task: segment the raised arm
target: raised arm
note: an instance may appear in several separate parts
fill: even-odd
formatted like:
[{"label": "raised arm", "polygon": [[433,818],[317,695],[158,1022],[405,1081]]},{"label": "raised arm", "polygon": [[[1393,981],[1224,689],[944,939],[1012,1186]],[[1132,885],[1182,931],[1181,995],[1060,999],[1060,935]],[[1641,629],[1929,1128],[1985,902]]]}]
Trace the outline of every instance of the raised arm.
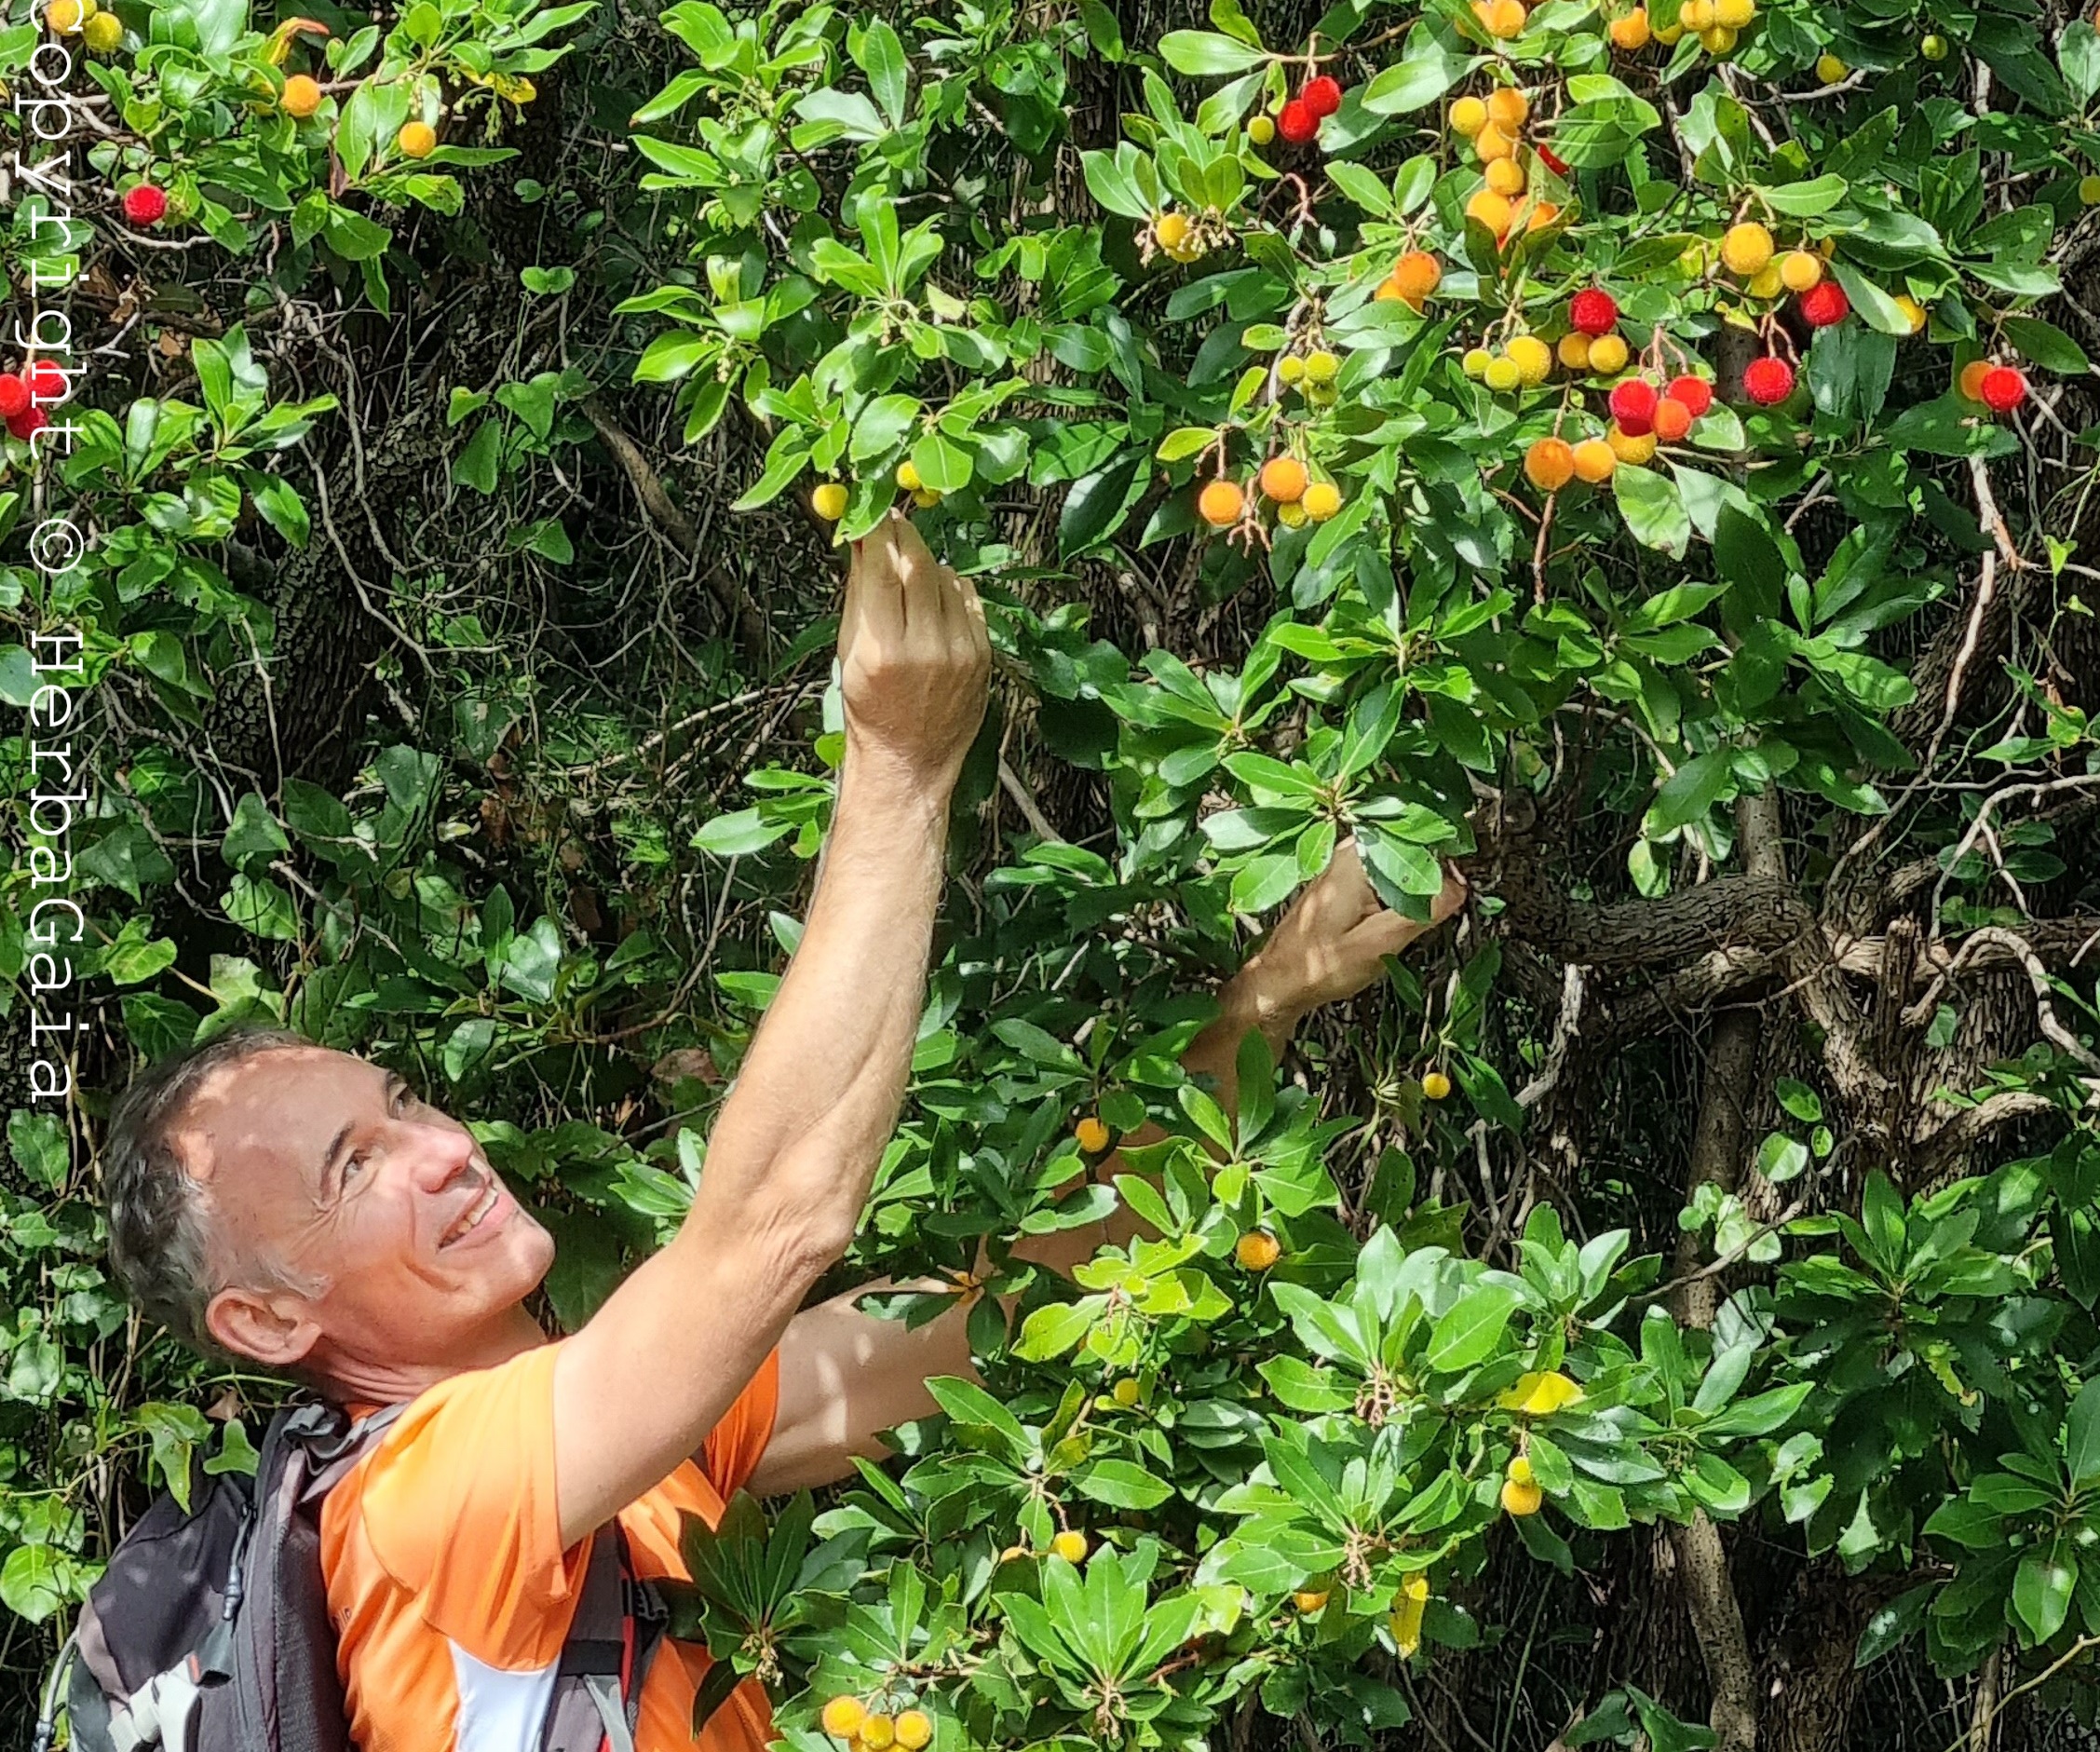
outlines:
[{"label": "raised arm", "polygon": [[899,1108],[922,1001],[952,789],[984,710],[990,657],[981,605],[969,587],[933,561],[909,523],[898,517],[859,544],[849,571],[839,644],[847,736],[834,821],[803,938],[716,1124],[691,1211],[670,1244],[638,1269],[564,1347],[554,1374],[558,1512],[565,1547],[591,1532],[694,1453],[781,1337],[811,1284],[847,1247]]},{"label": "raised arm", "polygon": [[[781,1347],[780,1399],[774,1435],[751,1487],[759,1495],[819,1486],[850,1474],[854,1455],[876,1458],[886,1451],[879,1433],[935,1409],[924,1381],[943,1374],[976,1379],[968,1338],[966,1299],[916,1329],[861,1311],[859,1298],[888,1288],[953,1289],[938,1279],[867,1284],[820,1304],[793,1320]],[[1220,1015],[1193,1041],[1181,1061],[1190,1074],[1215,1079],[1227,1111],[1236,1107],[1236,1057],[1246,1034],[1259,1028],[1278,1055],[1308,1012],[1354,994],[1378,976],[1385,956],[1397,954],[1463,904],[1465,884],[1450,874],[1428,926],[1405,919],[1379,904],[1352,846],[1346,843],[1247,964],[1219,991]],[[1128,1240],[1140,1227],[1126,1206],[1104,1222],[1028,1239],[1013,1249],[1016,1257],[1064,1271],[1091,1256],[1103,1243]],[[1104,1180],[1125,1166],[1113,1157],[1096,1172]],[[1153,1129],[1131,1142],[1161,1135]]]}]

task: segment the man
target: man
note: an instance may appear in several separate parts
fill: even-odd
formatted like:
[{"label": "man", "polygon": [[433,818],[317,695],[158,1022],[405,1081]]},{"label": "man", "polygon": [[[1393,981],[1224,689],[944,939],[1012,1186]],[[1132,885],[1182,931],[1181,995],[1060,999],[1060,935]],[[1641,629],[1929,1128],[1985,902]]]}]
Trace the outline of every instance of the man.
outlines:
[{"label": "man", "polygon": [[[504,1188],[470,1134],[378,1066],[278,1033],[220,1039],[142,1076],[119,1103],[103,1157],[116,1267],[144,1309],[197,1346],[300,1375],[350,1410],[408,1406],[322,1507],[322,1564],[357,1744],[365,1752],[526,1752],[537,1744],[593,1535],[617,1517],[638,1575],[684,1577],[677,1536],[686,1512],[714,1522],[737,1488],[768,1494],[849,1476],[854,1456],[883,1453],[878,1433],[934,1409],[925,1379],[971,1370],[963,1306],[915,1330],[860,1312],[848,1296],[800,1312],[808,1291],[847,1248],[901,1102],[923,996],[950,795],[983,711],[990,658],[979,601],[898,518],[856,547],[839,632],[847,740],[833,828],[802,942],[717,1121],[691,1211],[671,1243],[634,1271],[577,1333],[550,1342],[524,1308],[551,1262],[552,1242]],[[1378,909],[1352,853],[1346,852],[1223,994],[1223,1015],[1190,1049],[1190,1069],[1227,1078],[1243,1033],[1257,1026],[1280,1045],[1306,1009],[1359,988],[1419,929]],[[705,1650],[673,1644],[647,1670],[635,1737],[638,1752],[684,1746]],[[763,1692],[747,1684],[714,1716],[698,1742],[711,1752],[759,1752],[770,1732]],[[1088,1256],[1103,1231],[1043,1238],[1024,1256],[1056,1267]]]}]

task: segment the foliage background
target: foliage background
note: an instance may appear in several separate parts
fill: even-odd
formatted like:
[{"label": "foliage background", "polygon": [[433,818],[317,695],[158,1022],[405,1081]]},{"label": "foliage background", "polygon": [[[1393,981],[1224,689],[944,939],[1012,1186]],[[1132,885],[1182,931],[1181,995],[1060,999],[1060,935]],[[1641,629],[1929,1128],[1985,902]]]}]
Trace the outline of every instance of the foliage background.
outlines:
[{"label": "foliage background", "polygon": [[[9,1120],[0,1526],[10,1720],[102,1552],[194,1453],[236,1464],[273,1385],[183,1359],[111,1294],[92,1207],[106,1093],[137,1058],[256,1015],[397,1063],[454,1111],[530,1192],[562,1243],[550,1314],[579,1319],[675,1217],[784,950],[823,816],[829,533],[805,509],[744,492],[850,443],[862,523],[888,499],[888,470],[925,431],[866,398],[997,387],[923,456],[971,478],[929,522],[1003,605],[996,713],[958,809],[946,945],[904,1137],[841,1283],[1059,1218],[1049,1193],[1074,1167],[1070,1120],[1104,1100],[1195,1131],[1172,1050],[1268,907],[1324,854],[1314,815],[1275,771],[1221,765],[1235,712],[1146,653],[1242,677],[1266,708],[1248,740],[1272,755],[1360,712],[1350,809],[1387,796],[1390,878],[1464,850],[1478,900],[1455,936],[1307,1032],[1258,1170],[1194,1212],[1127,1350],[1075,1363],[1049,1314],[992,1384],[1026,1430],[958,1400],[958,1422],[921,1433],[909,1494],[832,1504],[830,1537],[775,1609],[787,1697],[820,1650],[820,1689],[930,1690],[947,1745],[1085,1733],[1099,1703],[1055,1616],[1139,1599],[1173,1652],[1137,1737],[1540,1745],[1586,1719],[1592,1737],[1703,1744],[1701,1720],[1744,1745],[2070,1745],[2100,1631],[2099,1525],[2073,1409],[2094,1345],[2092,1153],[2080,1118],[2099,927],[2085,717],[2097,654],[2083,606],[2093,345],[2091,34],[2015,2],[1768,12],[1735,65],[1624,75],[1660,106],[1633,164],[1694,192],[1648,207],[1619,160],[1583,183],[1586,225],[1539,263],[1538,318],[1593,271],[1725,373],[1712,292],[1642,233],[1713,235],[1729,184],[1804,183],[1851,150],[1855,203],[1815,213],[1854,273],[1934,301],[1931,334],[1898,349],[1855,319],[1812,368],[1818,405],[1753,428],[1769,462],[1811,428],[1810,467],[1775,461],[1735,518],[1637,543],[1604,496],[1571,500],[1551,610],[1525,619],[1533,527],[1481,482],[1544,427],[1476,399],[1447,357],[1478,329],[1342,323],[1344,406],[1313,433],[1356,505],[1389,501],[1405,458],[1412,518],[1280,548],[1273,571],[1197,535],[1163,438],[1221,418],[1251,323],[1397,245],[1396,168],[1443,152],[1451,179],[1417,206],[1452,269],[1480,262],[1434,103],[1376,115],[1355,103],[1325,143],[1374,169],[1306,224],[1247,183],[1234,227],[1268,238],[1181,273],[1104,211],[1081,155],[1145,141],[1149,70],[1185,118],[1226,81],[1157,58],[1169,31],[1239,30],[1235,9],[1089,4],[666,11],[443,2],[396,15],[304,7],[363,61],[224,0],[117,7],[132,77],[75,165],[90,189],[155,167],[178,222],[151,237],[106,199],[70,233],[86,402],[106,418],[38,492],[88,506],[101,539],[84,577],[56,599],[19,563],[28,496],[10,499],[5,605],[21,627],[93,627],[97,814],[79,860],[102,938],[64,1123]],[[1266,1537],[1314,1560],[1328,1548],[1248,1480],[1258,1464],[1301,1508],[1321,1498],[1277,1444],[1303,1430],[1401,1474],[1374,1516],[1420,1522],[1317,1622],[1271,1609],[1289,1580],[1210,1548],[1265,1505]],[[1401,1456],[1329,1379],[1261,1363],[1344,1353],[1318,1305],[1381,1221],[1448,1262],[1418,1286],[1435,1316],[1393,1340],[1438,1411]],[[1522,1528],[1493,1507],[1524,1419],[1493,1407],[1524,1367],[1567,1364],[1616,1419],[1525,1438],[1587,1461]],[[1451,75],[1413,8],[1261,10],[1260,39],[1294,51],[1321,24],[1359,92],[1402,53]],[[893,194],[945,246],[907,313],[813,240],[863,246],[842,203]],[[2041,401],[2012,427],[1964,427],[1947,383],[1998,315],[2025,337]],[[1040,1542],[1054,1518],[1166,1542],[1157,1577],[1097,1563],[1099,1598],[1007,1544]],[[1313,631],[1359,631],[1395,552],[1415,633],[1409,687]],[[1718,183],[1673,142],[1731,88],[1755,114]],[[1577,1244],[1628,1231],[1611,1291],[1556,1282],[1548,1204]],[[16,985],[5,1037],[12,1091],[29,1056],[18,856],[0,957]],[[1425,1654],[1396,1660],[1386,1601],[1432,1552]],[[1581,69],[1585,8],[1550,10],[1526,82]],[[1289,854],[1195,825],[1223,804],[1282,810]],[[283,65],[346,82],[311,125],[272,109]],[[385,143],[410,113],[451,104],[445,147],[415,168]],[[1267,1292],[1226,1260],[1255,1222],[1291,1244]],[[7,265],[17,292],[51,238],[13,187]],[[1674,621],[1628,622],[1637,604],[1687,580],[1727,587]],[[1705,1380],[1782,1415],[1700,1431]],[[1060,1397],[1135,1372],[1137,1417]],[[1045,1445],[1058,1484],[1033,1511],[1012,1482]],[[33,787],[20,740],[2,744],[17,802]],[[13,84],[37,28],[0,34]],[[1426,1105],[1419,1075],[1448,1065],[1461,1086]],[[710,1629],[744,1645],[725,1583]]]}]

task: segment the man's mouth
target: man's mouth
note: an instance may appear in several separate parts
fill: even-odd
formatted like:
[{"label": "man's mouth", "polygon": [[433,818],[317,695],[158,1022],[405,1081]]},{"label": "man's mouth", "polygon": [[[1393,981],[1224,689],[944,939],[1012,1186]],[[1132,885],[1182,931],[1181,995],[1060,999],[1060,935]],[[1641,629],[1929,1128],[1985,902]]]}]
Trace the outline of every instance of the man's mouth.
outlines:
[{"label": "man's mouth", "polygon": [[488,1182],[481,1197],[448,1228],[439,1243],[440,1249],[454,1244],[478,1229],[495,1210],[502,1199],[502,1188],[499,1181],[492,1177]]}]

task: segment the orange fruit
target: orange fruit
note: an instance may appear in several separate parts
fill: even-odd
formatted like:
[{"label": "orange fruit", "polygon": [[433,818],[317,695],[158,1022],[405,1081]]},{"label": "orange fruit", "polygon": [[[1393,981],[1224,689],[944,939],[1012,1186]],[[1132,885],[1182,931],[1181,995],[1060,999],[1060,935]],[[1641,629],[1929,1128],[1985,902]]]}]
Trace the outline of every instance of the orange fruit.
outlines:
[{"label": "orange fruit", "polygon": [[1753,278],[1771,262],[1776,247],[1771,233],[1763,225],[1751,221],[1733,225],[1726,234],[1722,241],[1722,259],[1729,271],[1743,278]]},{"label": "orange fruit", "polygon": [[1417,306],[1435,292],[1441,282],[1442,269],[1436,256],[1416,249],[1402,255],[1391,269],[1390,281],[1398,288],[1400,296]]},{"label": "orange fruit", "polygon": [[1656,440],[1666,443],[1676,442],[1687,435],[1693,417],[1687,405],[1672,397],[1665,397],[1659,401],[1653,419],[1653,430]]},{"label": "orange fruit", "polygon": [[285,114],[299,119],[309,117],[317,112],[323,100],[323,94],[318,82],[305,74],[295,74],[286,79],[280,100],[280,107]]},{"label": "orange fruit", "polygon": [[1586,371],[1590,366],[1591,337],[1580,331],[1572,331],[1560,339],[1556,350],[1560,364],[1571,371]]},{"label": "orange fruit", "polygon": [[1314,522],[1324,522],[1337,514],[1341,508],[1342,500],[1339,489],[1330,482],[1315,482],[1307,487],[1300,503],[1307,515]]},{"label": "orange fruit", "polygon": [[1309,482],[1308,475],[1303,464],[1292,456],[1275,456],[1265,462],[1259,473],[1258,482],[1262,493],[1272,501],[1279,503],[1295,503],[1303,497]]},{"label": "orange fruit", "polygon": [[1612,20],[1607,32],[1614,46],[1628,52],[1637,51],[1646,46],[1651,36],[1650,23],[1645,7],[1637,7],[1628,13]]},{"label": "orange fruit", "polygon": [[1111,1134],[1108,1126],[1097,1117],[1090,1116],[1079,1120],[1075,1128],[1075,1137],[1081,1150],[1089,1154],[1097,1154],[1106,1149],[1111,1142]]},{"label": "orange fruit", "polygon": [[1586,482],[1596,484],[1608,480],[1618,466],[1619,458],[1611,444],[1602,439],[1592,438],[1584,441],[1573,447],[1572,461],[1576,475]]},{"label": "orange fruit", "polygon": [[1265,1231],[1255,1230],[1241,1236],[1236,1245],[1236,1256],[1240,1265],[1250,1271],[1260,1272],[1270,1269],[1280,1256],[1281,1249],[1276,1239]]},{"label": "orange fruit", "polygon": [[428,156],[438,144],[435,131],[428,124],[419,120],[413,120],[403,125],[397,135],[396,145],[402,156],[412,159],[421,159]]},{"label": "orange fruit", "polygon": [[1410,299],[1404,288],[1394,275],[1389,275],[1377,287],[1373,294],[1374,302],[1406,302],[1419,308],[1417,302]]},{"label": "orange fruit", "polygon": [[1465,210],[1467,217],[1475,219],[1498,238],[1508,230],[1512,215],[1512,208],[1508,198],[1484,186],[1470,199]]},{"label": "orange fruit", "polygon": [[1984,377],[1993,367],[1988,360],[1976,360],[1964,366],[1958,378],[1958,391],[1965,400],[1980,403],[1983,400],[1981,385]]},{"label": "orange fruit", "polygon": [[887,1714],[869,1714],[861,1724],[858,1735],[858,1745],[870,1752],[884,1752],[895,1743],[895,1723]]},{"label": "orange fruit", "polygon": [[1658,440],[1652,432],[1635,435],[1626,433],[1614,423],[1607,434],[1606,442],[1619,461],[1631,464],[1645,464],[1654,456]]},{"label": "orange fruit", "polygon": [[1238,521],[1244,509],[1244,493],[1237,482],[1217,478],[1207,483],[1200,492],[1198,502],[1199,514],[1213,527],[1225,527]]},{"label": "orange fruit", "polygon": [[1528,102],[1523,92],[1515,88],[1504,87],[1495,90],[1485,101],[1489,120],[1506,131],[1512,131],[1522,126],[1528,115]]},{"label": "orange fruit", "polygon": [[1491,124],[1482,129],[1473,143],[1476,155],[1484,165],[1514,155],[1515,143],[1511,135],[1498,127]]},{"label": "orange fruit", "polygon": [[1538,202],[1525,224],[1527,232],[1538,230],[1555,222],[1560,217],[1561,208],[1555,202]]},{"label": "orange fruit", "polygon": [[1525,185],[1525,176],[1523,169],[1512,156],[1495,160],[1486,166],[1484,176],[1486,186],[1497,193],[1508,197],[1514,197],[1522,193]]}]

